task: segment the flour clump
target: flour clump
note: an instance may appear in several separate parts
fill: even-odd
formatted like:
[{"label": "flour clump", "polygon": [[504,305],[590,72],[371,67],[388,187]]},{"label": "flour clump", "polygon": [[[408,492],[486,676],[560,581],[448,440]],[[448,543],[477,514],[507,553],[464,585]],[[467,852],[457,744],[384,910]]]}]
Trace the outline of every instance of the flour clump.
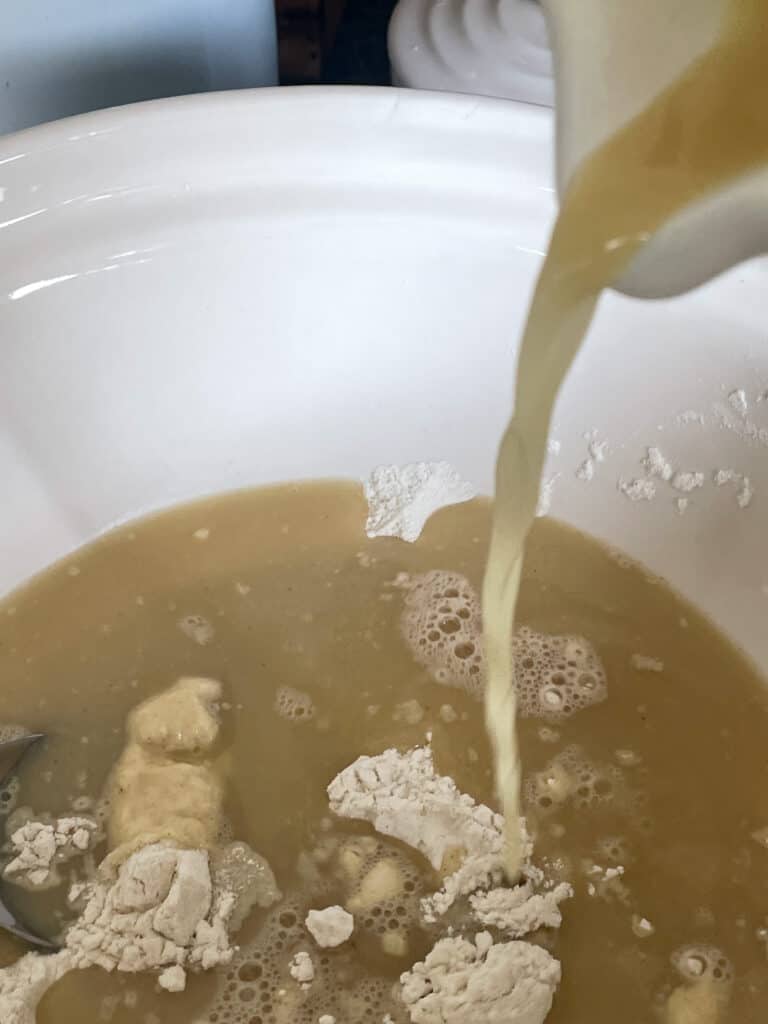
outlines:
[{"label": "flour clump", "polygon": [[275,696],[274,709],[280,716],[291,721],[309,721],[315,717],[316,709],[313,701],[310,695],[293,687],[283,686],[278,689]]},{"label": "flour clump", "polygon": [[413,1024],[542,1024],[550,1010],[561,975],[560,964],[543,948],[524,942],[494,943],[489,932],[480,932],[473,941],[457,937],[442,939],[423,961],[401,976],[402,996]]},{"label": "flour clump", "polygon": [[105,970],[127,972],[161,971],[161,984],[170,991],[179,991],[185,987],[187,969],[206,970],[229,963],[233,955],[228,926],[235,900],[231,894],[214,891],[207,852],[198,850],[180,850],[156,843],[131,854],[113,878],[100,877],[85,888],[85,906],[79,918],[66,933],[62,950],[45,958],[31,953],[0,973],[0,1018],[4,1024],[34,1024],[36,1004],[50,986],[70,971],[96,966]]},{"label": "flour clump", "polygon": [[[235,952],[229,936],[254,905],[268,906],[281,897],[269,866],[243,842],[220,848],[222,784],[211,756],[219,735],[218,707],[221,685],[208,679],[186,678],[139,705],[128,717],[126,746],[113,771],[108,786],[110,814],[108,836],[111,849],[92,881],[75,883],[70,892],[70,904],[82,908],[79,916],[64,933],[60,952],[44,957],[32,952],[0,972],[0,1020],[5,1024],[34,1024],[36,1006],[49,987],[70,971],[96,966],[111,972],[157,972],[159,985],[172,993],[184,989],[188,970],[208,970],[229,964]],[[13,849],[31,847],[42,872],[55,856],[59,836],[62,848],[87,850],[98,827],[88,819],[71,818],[26,825],[12,834]]]},{"label": "flour clump", "polygon": [[59,865],[88,851],[98,833],[98,825],[93,819],[79,816],[64,817],[47,821],[28,820],[18,827],[14,827],[14,817],[8,823],[9,839],[8,844],[11,856],[3,871],[5,880],[32,890],[51,887],[61,883],[61,876],[58,870]]},{"label": "flour clump", "polygon": [[320,947],[329,948],[338,946],[349,939],[354,929],[354,917],[340,906],[336,905],[320,910],[310,910],[305,921],[307,929]]},{"label": "flour clump", "polygon": [[418,539],[426,522],[433,513],[443,507],[468,501],[476,495],[475,488],[463,480],[455,469],[446,462],[421,462],[398,466],[382,466],[375,469],[365,482],[364,491],[368,506],[366,532],[369,537],[390,536],[412,542]]},{"label": "flour clump", "polygon": [[183,678],[167,690],[139,705],[128,717],[126,746],[113,771],[109,786],[110,802],[109,837],[112,861],[118,863],[142,846],[165,841],[190,849],[209,849],[215,846],[222,816],[223,782],[210,757],[219,734],[218,703],[221,697],[221,685],[211,679]]},{"label": "flour clump", "polygon": [[518,938],[542,928],[559,928],[562,922],[560,903],[573,896],[573,887],[568,883],[562,882],[546,892],[536,893],[531,879],[513,888],[501,888],[472,895],[469,901],[477,921],[485,927],[493,927],[508,934],[513,938]]},{"label": "flour clump", "polygon": [[305,951],[300,951],[295,954],[290,966],[290,976],[304,989],[309,988],[314,980],[315,976],[315,970],[313,962],[309,954]]},{"label": "flour clump", "polygon": [[392,748],[375,757],[362,756],[334,779],[328,788],[331,810],[341,817],[369,821],[380,834],[396,838],[422,853],[435,870],[439,870],[458,850],[463,855],[485,855],[499,847],[501,818],[485,805],[479,805],[469,796],[460,794],[452,779],[436,774],[430,747],[414,749],[404,754]]},{"label": "flour clump", "polygon": [[[422,921],[433,926],[459,901],[467,897],[469,910],[480,924],[517,939],[541,928],[558,928],[562,920],[560,903],[574,894],[570,883],[547,884],[542,871],[530,864],[531,844],[522,823],[521,844],[524,854],[523,881],[512,887],[503,885],[505,858],[503,818],[458,789],[452,779],[436,773],[430,746],[402,753],[392,749],[374,757],[363,756],[340,773],[328,787],[331,810],[338,815],[368,821],[383,835],[392,836],[421,853],[444,878],[441,888],[421,900]],[[517,941],[495,942],[490,932],[481,932],[473,941],[450,933],[439,940],[426,958],[401,976],[402,998],[413,1024],[471,1024],[513,1022],[541,1024],[549,1011],[560,977],[560,964],[540,947]]]}]

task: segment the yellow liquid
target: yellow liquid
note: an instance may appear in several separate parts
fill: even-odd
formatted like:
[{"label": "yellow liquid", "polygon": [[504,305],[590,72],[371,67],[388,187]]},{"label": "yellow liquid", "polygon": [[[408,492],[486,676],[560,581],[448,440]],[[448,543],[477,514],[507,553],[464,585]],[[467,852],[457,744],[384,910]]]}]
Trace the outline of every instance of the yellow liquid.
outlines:
[{"label": "yellow liquid", "polygon": [[[0,606],[0,722],[14,720],[48,733],[48,740],[23,763],[18,804],[63,816],[83,796],[97,797],[123,745],[126,714],[182,674],[216,677],[224,684],[223,751],[229,759],[225,812],[234,834],[269,859],[286,899],[272,910],[255,910],[235,938],[242,948],[231,968],[189,977],[187,992],[171,995],[158,991],[156,977],[90,970],[65,976],[41,1002],[38,1024],[300,1024],[331,1014],[342,1024],[380,1024],[386,1012],[403,1024],[408,1015],[391,993],[399,975],[430,950],[436,935],[420,925],[417,899],[440,883],[424,858],[393,840],[376,837],[385,852],[406,866],[415,888],[402,899],[408,946],[405,956],[385,955],[380,942],[386,907],[359,914],[353,943],[319,953],[299,925],[280,926],[287,913],[303,922],[307,908],[345,902],[347,891],[332,877],[320,898],[298,872],[298,860],[325,842],[376,835],[369,826],[329,818],[326,785],[361,754],[419,745],[431,730],[437,768],[478,800],[493,804],[492,760],[480,701],[465,690],[437,684],[434,663],[421,664],[403,634],[406,594],[392,583],[399,575],[448,570],[479,592],[491,523],[490,503],[477,501],[439,511],[416,544],[364,536],[365,504],[357,484],[324,483],[241,492],[182,507],[119,529],[52,568]],[[519,736],[526,770],[526,817],[535,836],[535,861],[560,862],[576,893],[564,906],[563,928],[538,936],[563,963],[564,977],[547,1024],[649,1024],[678,978],[669,958],[678,947],[692,942],[720,946],[733,962],[735,978],[728,1024],[763,1024],[768,1016],[766,946],[755,937],[768,911],[768,854],[751,836],[768,822],[768,693],[751,666],[703,617],[660,582],[582,534],[553,521],[539,519],[531,531],[522,570],[519,623],[546,635],[582,635],[596,650],[607,676],[607,698],[561,721],[523,716]],[[554,802],[540,786],[551,764],[575,746],[597,776],[592,791]],[[50,932],[71,918],[60,889],[34,895],[7,885],[3,889],[27,922]],[[588,863],[623,866],[625,892],[589,895]],[[311,949],[319,970],[316,985],[304,994],[287,974],[296,948]],[[290,721],[276,711],[276,694],[286,685],[309,696],[313,712]],[[179,627],[190,616],[201,616],[213,629],[202,645]],[[23,950],[0,933],[0,967],[12,962]],[[640,939],[632,930],[633,915],[652,921],[654,934]],[[632,655],[650,656],[664,667],[656,673],[634,667]],[[270,951],[273,960],[267,1011],[260,986]],[[402,704],[418,700],[424,717],[408,723]]]},{"label": "yellow liquid", "polygon": [[497,784],[508,826],[509,874],[516,877],[520,866],[519,832],[521,771],[515,731],[516,701],[512,655],[508,641],[514,619],[525,539],[534,519],[553,406],[561,385],[589,327],[602,289],[617,281],[641,246],[676,212],[725,183],[768,163],[768,4],[763,0],[732,0],[720,41],[637,117],[585,161],[566,192],[533,300],[519,355],[513,416],[500,444],[496,474],[495,518],[483,589],[483,610],[489,665],[486,716],[495,751]]}]

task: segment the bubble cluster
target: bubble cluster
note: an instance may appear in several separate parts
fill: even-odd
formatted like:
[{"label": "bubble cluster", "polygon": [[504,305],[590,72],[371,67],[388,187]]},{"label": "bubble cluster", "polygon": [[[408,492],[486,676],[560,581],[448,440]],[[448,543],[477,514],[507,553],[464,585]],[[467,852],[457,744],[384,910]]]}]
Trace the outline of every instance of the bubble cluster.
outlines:
[{"label": "bubble cluster", "polygon": [[5,780],[4,784],[0,788],[0,816],[6,816],[12,812],[16,805],[20,787],[20,783],[17,776],[11,776]]},{"label": "bubble cluster", "polygon": [[[392,981],[381,977],[362,977],[352,950],[320,950],[309,938],[303,925],[306,909],[300,899],[287,899],[270,913],[254,939],[239,949],[205,1018],[206,1024],[316,1024],[321,1015],[327,1014],[341,1021],[353,1020],[362,1024],[379,1024],[388,1012],[393,1013]],[[298,952],[309,954],[314,968],[314,981],[303,989],[290,975],[290,964]]]},{"label": "bubble cluster", "polygon": [[95,803],[92,810],[93,815],[98,824],[103,831],[107,831],[112,812],[111,786],[107,785],[103,792]]},{"label": "bubble cluster", "polygon": [[484,683],[484,657],[482,647],[482,626],[480,604],[477,593],[466,578],[458,574],[437,570],[423,574],[399,579],[398,584],[406,592],[401,623],[403,634],[418,663],[429,670],[437,682],[463,689],[478,697],[482,695]]},{"label": "bubble cluster", "polygon": [[284,1021],[296,1020],[297,1024],[312,1021],[311,1013],[303,1013],[312,998],[290,978],[289,965],[293,956],[302,949],[311,952],[303,933],[300,907],[291,901],[285,901],[269,915],[255,940],[239,950],[228,971],[221,989],[208,1014],[209,1024],[279,1024]]},{"label": "bubble cluster", "polygon": [[[400,628],[418,664],[428,670],[437,682],[462,689],[477,697],[482,697],[486,671],[480,601],[477,593],[467,579],[459,574],[436,570],[424,574],[399,577],[395,584],[406,592]],[[607,697],[606,675],[597,653],[585,639],[577,636],[550,636],[522,626],[512,640],[519,708],[521,716],[559,721]]]},{"label": "bubble cluster", "polygon": [[315,717],[316,709],[313,700],[307,693],[289,686],[285,686],[278,689],[275,696],[274,709],[280,716],[292,721],[308,721]]},{"label": "bubble cluster", "polygon": [[[15,775],[10,775],[3,780],[0,789],[0,817],[6,816],[15,808],[20,788],[19,778]],[[0,723],[0,743],[8,742],[29,735],[29,728],[13,723]]]},{"label": "bubble cluster", "polygon": [[612,866],[623,866],[630,862],[631,858],[626,838],[622,836],[608,836],[600,839],[596,845],[596,853],[599,859]]},{"label": "bubble cluster", "polygon": [[409,949],[409,933],[420,924],[420,902],[424,892],[424,881],[421,873],[403,853],[370,837],[353,837],[340,844],[336,858],[336,876],[346,892],[345,907],[355,915],[357,931],[375,941],[386,955],[405,957]]},{"label": "bubble cluster", "polygon": [[427,887],[423,871],[415,866],[406,854],[393,845],[374,837],[355,835],[348,836],[326,835],[319,840],[313,850],[300,854],[298,870],[312,906],[319,906],[328,902],[340,904],[355,917],[354,940],[360,954],[379,960],[382,952],[390,957],[407,957],[412,933],[421,926],[420,906]]},{"label": "bubble cluster", "polygon": [[629,794],[621,770],[612,764],[596,764],[590,761],[578,745],[571,745],[555,757],[542,771],[534,773],[527,778],[524,788],[524,797],[527,803],[545,814],[560,809],[570,802],[579,810],[614,801],[617,797],[626,798]]},{"label": "bubble cluster", "polygon": [[576,712],[606,699],[607,691],[605,671],[595,651],[584,638],[573,636],[552,636],[540,633],[522,626],[514,637],[513,646],[516,680],[520,712],[523,717],[543,718],[555,721],[565,719]]},{"label": "bubble cluster", "polygon": [[679,948],[672,956],[672,963],[682,978],[691,983],[697,983],[705,981],[729,986],[733,979],[733,969],[730,961],[718,948],[707,945],[692,944]]}]

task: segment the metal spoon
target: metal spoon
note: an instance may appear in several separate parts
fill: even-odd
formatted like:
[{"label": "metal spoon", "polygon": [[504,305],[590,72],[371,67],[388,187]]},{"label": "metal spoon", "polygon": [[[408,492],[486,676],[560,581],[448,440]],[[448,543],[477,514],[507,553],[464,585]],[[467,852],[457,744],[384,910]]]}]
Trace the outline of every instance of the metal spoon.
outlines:
[{"label": "metal spoon", "polygon": [[[4,783],[28,749],[43,738],[43,734],[30,734],[6,741],[0,741],[0,786]],[[55,944],[27,929],[4,904],[0,895],[0,928],[16,937],[37,947],[42,951],[53,952],[58,948]]]}]

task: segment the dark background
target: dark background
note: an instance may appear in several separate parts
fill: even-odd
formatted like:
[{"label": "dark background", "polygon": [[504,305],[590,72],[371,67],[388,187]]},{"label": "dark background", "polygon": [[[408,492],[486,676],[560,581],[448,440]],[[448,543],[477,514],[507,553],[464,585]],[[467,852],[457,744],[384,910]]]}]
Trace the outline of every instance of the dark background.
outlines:
[{"label": "dark background", "polygon": [[280,49],[280,75],[282,84],[352,84],[389,85],[390,80],[386,41],[388,23],[397,0],[276,0]]}]

